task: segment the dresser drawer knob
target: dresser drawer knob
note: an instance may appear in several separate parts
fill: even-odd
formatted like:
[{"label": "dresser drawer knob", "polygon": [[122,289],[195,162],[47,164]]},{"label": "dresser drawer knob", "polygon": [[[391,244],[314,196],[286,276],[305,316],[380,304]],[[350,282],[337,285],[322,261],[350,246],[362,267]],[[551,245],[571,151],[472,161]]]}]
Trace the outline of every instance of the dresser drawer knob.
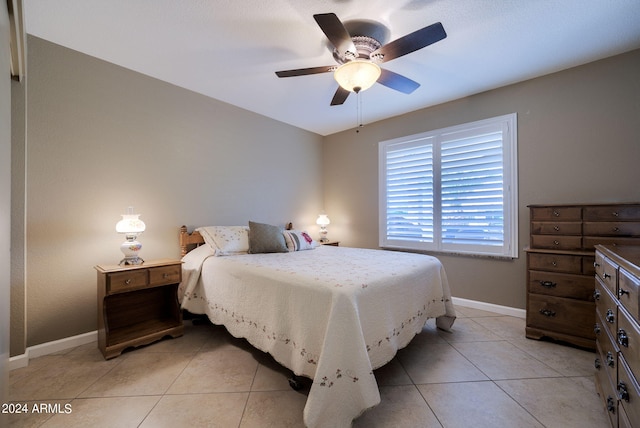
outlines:
[{"label": "dresser drawer knob", "polygon": [[623,329],[619,329],[617,335],[617,341],[621,346],[628,347],[628,336],[625,330]]},{"label": "dresser drawer knob", "polygon": [[601,294],[600,294],[599,290],[595,289],[593,294],[594,300],[598,301],[600,298]]},{"label": "dresser drawer knob", "polygon": [[620,288],[618,292],[618,295],[621,299],[624,295],[625,294],[630,295],[630,292],[621,288]]},{"label": "dresser drawer knob", "polygon": [[123,282],[127,285],[130,285],[132,281],[130,280],[132,279],[127,279]]},{"label": "dresser drawer knob", "polygon": [[607,358],[606,356],[607,364],[608,366],[613,368],[614,366],[615,368],[615,359],[612,352],[608,351],[610,352],[607,352]]},{"label": "dresser drawer knob", "polygon": [[558,246],[556,245],[560,245],[560,242],[558,240],[554,240],[553,244],[554,242],[554,245]]},{"label": "dresser drawer knob", "polygon": [[594,332],[596,335],[600,334],[601,330],[601,328],[599,324],[600,323],[596,323],[594,326]]},{"label": "dresser drawer knob", "polygon": [[618,382],[617,388],[618,394],[619,399],[624,401],[629,402],[629,393],[626,384],[623,382]]},{"label": "dresser drawer knob", "polygon": [[610,413],[615,414],[616,408],[616,402],[613,397],[609,396],[607,398],[607,409]]},{"label": "dresser drawer knob", "polygon": [[552,261],[552,266],[557,267],[557,262],[556,261]]},{"label": "dresser drawer knob", "polygon": [[603,279],[605,280],[612,277],[610,276],[612,275],[606,274],[608,273],[603,273]]},{"label": "dresser drawer knob", "polygon": [[546,281],[543,280],[539,281],[540,285],[544,287],[551,288],[555,288],[557,285],[557,283],[550,281]]},{"label": "dresser drawer knob", "polygon": [[556,314],[556,312],[548,309],[542,309],[538,312],[541,314],[548,317],[554,317]]},{"label": "dresser drawer knob", "polygon": [[605,317],[606,321],[612,324],[615,323],[615,316],[612,309],[608,309]]},{"label": "dresser drawer knob", "polygon": [[599,358],[595,358],[594,363],[595,369],[599,370],[601,367],[601,363]]},{"label": "dresser drawer knob", "polygon": [[594,268],[597,268],[601,266],[599,263],[595,262],[593,264]]},{"label": "dresser drawer knob", "polygon": [[559,217],[560,215],[560,213],[559,212],[554,210],[553,213],[554,216]]},{"label": "dresser drawer knob", "polygon": [[612,212],[612,214],[614,217],[618,217],[619,215],[619,213],[617,212]]},{"label": "dresser drawer knob", "polygon": [[557,225],[553,227],[554,231],[559,231],[560,230],[559,225],[558,227]]}]

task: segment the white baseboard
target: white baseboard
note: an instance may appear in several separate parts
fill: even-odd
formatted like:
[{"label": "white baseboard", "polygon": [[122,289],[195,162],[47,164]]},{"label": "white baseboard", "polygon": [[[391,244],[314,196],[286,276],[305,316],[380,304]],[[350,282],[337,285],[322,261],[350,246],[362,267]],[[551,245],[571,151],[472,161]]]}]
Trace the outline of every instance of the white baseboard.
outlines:
[{"label": "white baseboard", "polygon": [[483,302],[454,297],[452,298],[454,305],[493,312],[495,312],[504,315],[512,316],[520,318],[526,318],[526,310],[504,306]]},{"label": "white baseboard", "polygon": [[25,352],[26,353],[9,358],[9,370],[28,366],[29,361],[30,359],[62,351],[93,342],[97,341],[97,331],[96,331],[86,333],[58,340],[28,347]]}]

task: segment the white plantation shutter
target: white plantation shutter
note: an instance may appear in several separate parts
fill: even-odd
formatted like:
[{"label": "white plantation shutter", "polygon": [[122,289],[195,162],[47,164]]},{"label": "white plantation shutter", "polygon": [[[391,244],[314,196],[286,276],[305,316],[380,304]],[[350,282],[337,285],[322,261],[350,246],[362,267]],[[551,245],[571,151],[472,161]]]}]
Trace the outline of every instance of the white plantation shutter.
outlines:
[{"label": "white plantation shutter", "polygon": [[515,114],[379,143],[380,145],[380,243],[381,247],[416,249],[460,253],[484,254],[511,257],[517,257],[517,204]]}]

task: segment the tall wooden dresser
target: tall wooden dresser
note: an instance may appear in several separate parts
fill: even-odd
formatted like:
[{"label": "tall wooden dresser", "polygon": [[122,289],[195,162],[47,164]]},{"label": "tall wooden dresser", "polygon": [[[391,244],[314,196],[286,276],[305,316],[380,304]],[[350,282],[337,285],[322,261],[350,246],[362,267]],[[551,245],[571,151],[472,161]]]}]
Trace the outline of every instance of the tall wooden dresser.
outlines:
[{"label": "tall wooden dresser", "polygon": [[602,204],[530,205],[530,245],[527,251],[527,304],[526,337],[534,339],[545,337],[590,349],[596,349],[594,326],[596,321],[594,297],[595,244],[624,245],[640,244],[640,203],[629,204]]},{"label": "tall wooden dresser", "polygon": [[640,387],[638,383],[640,376],[640,246],[610,246],[596,245],[595,274],[596,321],[595,328],[597,340],[597,352],[595,360],[596,376],[596,387],[607,411],[613,427],[640,427]]}]

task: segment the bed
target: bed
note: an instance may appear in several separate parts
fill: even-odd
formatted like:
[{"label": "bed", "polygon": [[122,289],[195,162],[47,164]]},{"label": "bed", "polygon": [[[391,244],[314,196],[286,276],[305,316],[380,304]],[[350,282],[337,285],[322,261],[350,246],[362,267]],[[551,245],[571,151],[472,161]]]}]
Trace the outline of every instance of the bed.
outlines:
[{"label": "bed", "polygon": [[[456,319],[445,272],[439,260],[427,255],[391,251],[319,245],[303,232],[250,222],[249,226],[215,226],[199,228],[190,234],[184,225],[180,233],[180,245],[183,256],[183,280],[178,290],[182,308],[194,314],[204,314],[215,324],[224,325],[233,336],[244,338],[255,347],[272,355],[274,359],[297,375],[312,379],[303,417],[307,427],[349,427],[360,414],[381,401],[373,370],[387,363],[421,331],[426,321],[433,318],[439,328],[449,330]],[[259,247],[257,235],[263,226],[273,228],[264,240],[277,239],[276,251]]]}]

